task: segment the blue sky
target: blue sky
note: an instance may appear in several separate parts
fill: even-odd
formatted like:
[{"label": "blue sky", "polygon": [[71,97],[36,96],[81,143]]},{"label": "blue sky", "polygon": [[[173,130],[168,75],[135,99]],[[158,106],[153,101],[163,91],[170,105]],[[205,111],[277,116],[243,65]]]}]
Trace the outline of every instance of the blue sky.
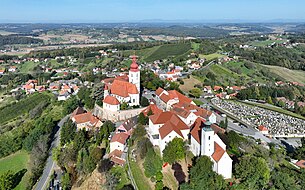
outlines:
[{"label": "blue sky", "polygon": [[176,20],[225,20],[229,19],[240,20],[258,20],[289,19],[305,20],[305,0],[0,0],[0,22],[98,22],[121,21],[135,21],[151,19]]}]

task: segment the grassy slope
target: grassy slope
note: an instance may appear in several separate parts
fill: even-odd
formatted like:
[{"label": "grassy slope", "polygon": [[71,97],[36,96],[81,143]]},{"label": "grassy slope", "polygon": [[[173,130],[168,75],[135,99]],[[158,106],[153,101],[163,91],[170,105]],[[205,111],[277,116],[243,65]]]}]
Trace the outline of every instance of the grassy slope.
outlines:
[{"label": "grassy slope", "polygon": [[23,63],[20,68],[20,72],[23,73],[27,73],[33,71],[36,66],[40,64],[41,63],[36,63],[32,61],[28,61],[28,62]]},{"label": "grassy slope", "polygon": [[139,166],[138,163],[135,162],[130,160],[130,165],[131,171],[137,185],[138,189],[143,190],[149,190],[151,189],[149,185],[146,185],[150,182],[147,181],[147,179]]},{"label": "grassy slope", "polygon": [[305,71],[297,70],[292,70],[282,67],[277,66],[273,66],[265,65],[265,67],[269,68],[271,72],[272,72],[280,76],[288,81],[293,81],[305,84]]},{"label": "grassy slope", "polygon": [[[8,170],[10,170],[14,173],[16,173],[22,170],[22,169],[26,169],[27,162],[29,158],[29,155],[24,151],[20,151],[18,152],[13,154],[9,156],[0,159],[0,175],[4,173]],[[23,177],[21,181],[15,189],[19,190],[25,189],[25,180]]]},{"label": "grassy slope", "polygon": [[195,76],[191,76],[190,79],[184,79],[183,82],[184,80],[184,85],[180,85],[180,89],[185,92],[187,93],[192,89],[193,89],[196,84],[202,84],[200,83],[202,82],[197,79],[193,77]]},{"label": "grassy slope", "polygon": [[200,54],[199,56],[200,58],[204,58],[208,61],[215,59],[217,59],[225,56],[217,53],[213,53],[213,54],[206,55]]},{"label": "grassy slope", "polygon": [[270,45],[275,42],[276,44],[277,42],[277,44],[286,42],[288,40],[267,40],[263,41],[256,41],[249,43],[253,46],[262,47]]}]

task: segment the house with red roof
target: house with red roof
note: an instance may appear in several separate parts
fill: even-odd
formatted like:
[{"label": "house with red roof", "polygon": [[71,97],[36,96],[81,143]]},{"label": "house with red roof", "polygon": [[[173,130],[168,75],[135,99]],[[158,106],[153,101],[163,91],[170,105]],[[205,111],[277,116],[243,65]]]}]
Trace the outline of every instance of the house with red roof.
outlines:
[{"label": "house with red roof", "polygon": [[148,114],[151,110],[152,114],[158,114],[164,111],[160,109],[159,109],[157,105],[153,103],[151,103],[148,107],[143,110],[142,113],[145,115],[143,116],[148,116]]},{"label": "house with red roof", "polygon": [[95,130],[99,129],[102,125],[102,122],[90,112],[86,112],[88,113],[83,113],[74,115],[71,119],[76,124],[77,128],[77,130],[80,130],[85,129],[86,131]]},{"label": "house with red roof", "polygon": [[199,117],[191,127],[190,138],[190,151],[196,156],[200,156],[204,155],[209,157],[213,163],[213,170],[217,173],[221,175],[226,179],[232,178],[232,160],[226,151],[226,146],[216,133],[224,133],[224,130],[218,126],[209,122]]},{"label": "house with red roof", "polygon": [[108,156],[111,162],[112,161],[114,164],[122,166],[125,164],[126,160],[122,158],[122,156],[123,152],[119,150],[115,149],[114,151],[110,152],[110,154]]},{"label": "house with red roof", "polygon": [[163,109],[168,110],[170,110],[174,104],[179,103],[187,103],[191,104],[196,105],[192,100],[179,92],[175,90],[167,91],[161,88],[158,88],[156,91],[157,101],[162,105]]},{"label": "house with red roof", "polygon": [[113,137],[111,138],[110,145],[110,152],[113,152],[114,150],[118,150],[123,152],[126,146],[127,139],[129,138],[129,135],[125,133],[115,133]]},{"label": "house with red roof", "polygon": [[126,120],[118,127],[117,127],[115,132],[118,133],[125,133],[129,135],[129,137],[132,133],[133,129],[137,124],[137,117],[132,117],[134,118],[130,118]]},{"label": "house with red roof", "polygon": [[150,140],[154,146],[159,146],[160,150],[162,156],[162,152],[167,144],[167,143],[171,141],[175,138],[181,138],[185,140],[187,140],[190,129],[189,128],[175,113],[168,111],[164,112],[161,112],[161,113],[149,116],[149,126],[147,130],[148,135]]},{"label": "house with red roof", "polygon": [[295,165],[301,168],[305,168],[305,160],[299,160],[299,161],[295,163]]},{"label": "house with red roof", "polygon": [[268,128],[264,127],[266,126],[260,125],[258,128],[258,129],[262,134],[267,135],[268,135],[269,131],[268,133]]}]

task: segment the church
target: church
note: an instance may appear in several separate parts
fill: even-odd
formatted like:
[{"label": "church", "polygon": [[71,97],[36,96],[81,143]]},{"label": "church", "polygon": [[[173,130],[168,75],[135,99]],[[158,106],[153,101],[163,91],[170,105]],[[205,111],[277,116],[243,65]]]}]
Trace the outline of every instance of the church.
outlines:
[{"label": "church", "polygon": [[136,56],[132,56],[132,63],[130,66],[130,68],[128,76],[126,75],[117,76],[116,78],[111,78],[105,79],[102,81],[105,85],[104,91],[103,108],[105,110],[115,112],[120,110],[120,105],[124,103],[126,103],[130,106],[139,106],[140,104],[140,72],[138,64],[136,62]]}]

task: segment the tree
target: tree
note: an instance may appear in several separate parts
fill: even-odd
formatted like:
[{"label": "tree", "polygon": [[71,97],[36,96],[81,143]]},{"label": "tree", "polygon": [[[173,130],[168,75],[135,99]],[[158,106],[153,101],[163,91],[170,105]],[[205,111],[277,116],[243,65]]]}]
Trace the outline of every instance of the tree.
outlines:
[{"label": "tree", "polygon": [[98,171],[101,173],[107,172],[112,168],[113,164],[109,159],[105,159],[101,160],[98,164]]},{"label": "tree", "polygon": [[79,105],[79,102],[76,97],[77,96],[72,96],[67,100],[65,101],[63,107],[63,111],[64,115],[66,115],[72,113],[74,109],[75,110]]},{"label": "tree", "polygon": [[0,176],[0,190],[8,190],[13,189],[14,181],[14,175],[11,170],[9,170],[7,171]]},{"label": "tree", "polygon": [[142,96],[141,98],[140,105],[143,107],[145,107],[149,105],[149,101],[146,97]]},{"label": "tree", "polygon": [[[161,172],[162,166],[162,161],[160,157],[155,152],[152,146],[149,148],[144,161],[143,166],[145,170],[145,175],[150,178],[150,177],[155,176],[159,173]],[[160,177],[159,175],[158,177]]]},{"label": "tree", "polygon": [[206,156],[202,156],[202,157],[197,158],[194,165],[190,170],[190,182],[181,185],[181,190],[199,190],[203,189],[216,190],[220,190],[225,189],[225,182],[222,176],[219,175],[212,170],[213,164],[210,158]]},{"label": "tree", "polygon": [[272,177],[273,186],[277,189],[298,189],[296,185],[296,181],[294,180],[293,176],[290,175],[286,173],[279,171],[274,171]]},{"label": "tree", "polygon": [[73,124],[71,120],[70,120],[66,122],[62,127],[60,135],[61,137],[61,145],[66,145],[64,144],[68,143],[74,139],[76,132],[76,127],[74,123]]},{"label": "tree", "polygon": [[148,117],[145,117],[143,113],[141,112],[139,115],[138,119],[138,123],[143,124],[141,125],[146,125],[148,122]]},{"label": "tree", "polygon": [[71,177],[69,173],[65,173],[62,177],[61,179],[61,183],[63,190],[70,190],[72,187],[72,181]]},{"label": "tree", "polygon": [[200,97],[202,93],[201,89],[197,88],[193,88],[195,89],[190,90],[190,93],[193,97],[198,98]]},{"label": "tree", "polygon": [[273,103],[271,96],[268,96],[267,101],[267,103],[272,105]]},{"label": "tree", "polygon": [[123,110],[127,110],[128,106],[129,107],[128,103],[124,102],[119,106],[121,106],[120,109]]},{"label": "tree", "polygon": [[237,164],[235,169],[236,177],[240,178],[241,183],[245,183],[243,184],[250,189],[262,189],[267,186],[268,183],[270,179],[270,171],[268,166],[266,162],[263,158],[259,158],[249,155],[247,155],[242,157],[239,163]]},{"label": "tree", "polygon": [[163,157],[164,161],[169,163],[172,164],[177,161],[182,159],[185,158],[185,143],[183,140],[183,139],[175,137],[172,141],[168,143],[163,151]]}]

